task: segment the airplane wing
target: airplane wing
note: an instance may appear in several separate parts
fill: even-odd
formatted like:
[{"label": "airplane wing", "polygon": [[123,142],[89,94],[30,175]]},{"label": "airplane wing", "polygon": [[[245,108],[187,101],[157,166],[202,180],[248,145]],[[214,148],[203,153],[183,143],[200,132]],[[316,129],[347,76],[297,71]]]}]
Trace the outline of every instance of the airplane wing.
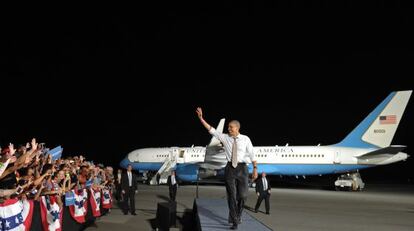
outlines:
[{"label": "airplane wing", "polygon": [[[223,133],[224,126],[225,120],[225,118],[222,118],[219,123],[216,129],[218,131],[222,133]],[[208,147],[220,145],[220,141],[214,137],[212,137],[210,143],[209,142]]]},{"label": "airplane wing", "polygon": [[374,151],[370,152],[364,154],[359,156],[354,156],[361,159],[365,159],[375,156],[377,156],[386,154],[393,155],[398,153],[407,147],[403,145],[392,145],[387,147],[378,149]]}]

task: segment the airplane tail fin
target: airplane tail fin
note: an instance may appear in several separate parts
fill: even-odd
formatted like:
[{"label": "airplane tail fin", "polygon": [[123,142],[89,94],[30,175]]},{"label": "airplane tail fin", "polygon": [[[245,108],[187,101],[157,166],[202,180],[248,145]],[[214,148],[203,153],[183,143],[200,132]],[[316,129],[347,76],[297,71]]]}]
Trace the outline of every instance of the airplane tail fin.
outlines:
[{"label": "airplane tail fin", "polygon": [[[224,126],[225,120],[225,118],[222,118],[219,123],[216,129],[218,131],[222,133],[223,133]],[[209,144],[208,143],[209,148],[211,146],[216,146],[220,144],[220,141],[213,136]]]},{"label": "airplane tail fin", "polygon": [[412,89],[407,91],[401,91],[393,92],[378,105],[359,125],[340,142],[335,146],[361,147],[362,148],[382,148],[390,146],[392,140],[400,122],[407,104],[411,95]]}]

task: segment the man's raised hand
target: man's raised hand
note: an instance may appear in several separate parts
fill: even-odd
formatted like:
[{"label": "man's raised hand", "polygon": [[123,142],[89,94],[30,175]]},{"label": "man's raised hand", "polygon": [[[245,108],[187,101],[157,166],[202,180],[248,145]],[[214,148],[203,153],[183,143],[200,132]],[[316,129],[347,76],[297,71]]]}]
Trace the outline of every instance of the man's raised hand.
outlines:
[{"label": "man's raised hand", "polygon": [[202,108],[201,107],[197,107],[196,111],[197,115],[200,119],[203,117]]}]

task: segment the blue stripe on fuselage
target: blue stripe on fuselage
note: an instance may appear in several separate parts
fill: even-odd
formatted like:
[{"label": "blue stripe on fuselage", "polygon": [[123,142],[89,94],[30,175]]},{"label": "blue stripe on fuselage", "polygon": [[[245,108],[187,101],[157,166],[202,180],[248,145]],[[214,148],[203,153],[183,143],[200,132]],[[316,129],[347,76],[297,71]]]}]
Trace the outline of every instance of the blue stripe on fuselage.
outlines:
[{"label": "blue stripe on fuselage", "polygon": [[[367,165],[339,164],[338,165],[332,164],[258,164],[258,172],[265,172],[271,175],[311,175],[330,174],[341,173],[345,172],[354,171],[365,168],[372,167],[371,165]],[[253,170],[253,166],[249,164],[248,169],[251,174]]]},{"label": "blue stripe on fuselage", "polygon": [[141,163],[143,162],[138,163],[130,162],[126,157],[125,159],[121,161],[120,166],[123,168],[125,168],[129,165],[127,164],[131,164],[132,168],[136,170],[153,171],[158,171],[161,167],[163,163],[150,162],[148,163]]}]

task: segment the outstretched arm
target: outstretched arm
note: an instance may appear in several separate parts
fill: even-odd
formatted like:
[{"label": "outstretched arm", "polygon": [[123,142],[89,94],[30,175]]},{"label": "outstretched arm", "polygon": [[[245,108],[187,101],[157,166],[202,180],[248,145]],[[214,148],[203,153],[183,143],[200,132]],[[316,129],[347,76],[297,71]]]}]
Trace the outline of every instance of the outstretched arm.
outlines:
[{"label": "outstretched arm", "polygon": [[196,110],[197,115],[200,120],[200,121],[205,128],[209,131],[210,131],[211,127],[204,119],[203,117],[202,108],[198,107]]}]

